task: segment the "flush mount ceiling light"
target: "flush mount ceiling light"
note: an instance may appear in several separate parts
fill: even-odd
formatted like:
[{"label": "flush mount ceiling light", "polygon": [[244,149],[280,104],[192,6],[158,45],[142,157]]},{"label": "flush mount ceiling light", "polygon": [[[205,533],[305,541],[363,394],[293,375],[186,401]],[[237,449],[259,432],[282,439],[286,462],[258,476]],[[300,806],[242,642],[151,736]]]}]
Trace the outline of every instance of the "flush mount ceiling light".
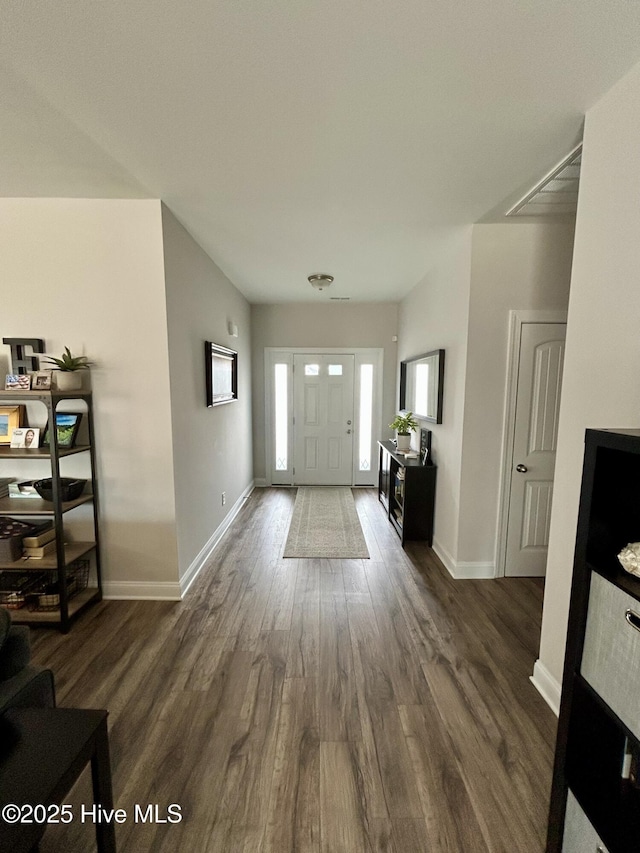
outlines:
[{"label": "flush mount ceiling light", "polygon": [[330,286],[334,279],[334,277],[330,275],[326,274],[313,274],[308,276],[308,280],[312,286],[316,289],[320,291]]}]

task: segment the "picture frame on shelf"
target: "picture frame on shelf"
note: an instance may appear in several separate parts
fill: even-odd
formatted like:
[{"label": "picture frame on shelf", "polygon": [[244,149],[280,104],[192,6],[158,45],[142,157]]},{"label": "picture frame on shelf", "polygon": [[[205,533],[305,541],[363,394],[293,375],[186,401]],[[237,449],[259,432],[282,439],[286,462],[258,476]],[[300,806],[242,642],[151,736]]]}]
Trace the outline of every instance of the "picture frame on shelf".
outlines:
[{"label": "picture frame on shelf", "polygon": [[52,371],[39,371],[32,374],[32,383],[31,387],[33,391],[51,390],[52,386]]},{"label": "picture frame on shelf", "polygon": [[10,445],[13,431],[23,425],[24,411],[24,407],[20,405],[15,406],[4,406],[0,407],[0,445]]},{"label": "picture frame on shelf", "polygon": [[429,464],[431,453],[432,431],[425,428],[420,428],[420,460],[422,465]]},{"label": "picture frame on shelf", "polygon": [[22,449],[37,449],[39,445],[40,428],[21,427],[14,429],[11,438],[10,447]]},{"label": "picture frame on shelf", "polygon": [[[57,444],[59,448],[74,448],[82,417],[82,413],[56,413]],[[43,446],[50,446],[49,426],[47,425],[44,431],[42,443]]]},{"label": "picture frame on shelf", "polygon": [[5,378],[5,390],[12,391],[25,391],[31,389],[31,374],[7,374]]}]

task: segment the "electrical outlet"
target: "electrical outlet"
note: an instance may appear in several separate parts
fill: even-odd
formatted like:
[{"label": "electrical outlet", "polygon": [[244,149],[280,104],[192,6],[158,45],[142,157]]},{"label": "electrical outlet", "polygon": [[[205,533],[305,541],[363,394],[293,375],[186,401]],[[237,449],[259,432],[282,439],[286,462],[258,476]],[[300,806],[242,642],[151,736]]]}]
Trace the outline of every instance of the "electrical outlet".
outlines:
[{"label": "electrical outlet", "polygon": [[222,506],[226,505],[226,492],[222,492],[221,494],[221,498]]}]

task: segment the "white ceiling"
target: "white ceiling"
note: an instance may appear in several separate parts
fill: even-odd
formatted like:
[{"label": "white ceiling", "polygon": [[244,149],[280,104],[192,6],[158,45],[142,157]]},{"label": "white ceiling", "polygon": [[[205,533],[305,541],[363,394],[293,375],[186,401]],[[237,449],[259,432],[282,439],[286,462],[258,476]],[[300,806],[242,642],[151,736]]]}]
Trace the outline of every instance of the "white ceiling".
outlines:
[{"label": "white ceiling", "polygon": [[[247,298],[255,302],[323,300],[338,296],[361,300],[398,299],[423,277],[452,230],[507,209],[506,200],[528,189],[579,142],[584,112],[640,59],[640,3],[621,0],[494,0],[474,4],[436,0],[188,0],[187,4],[166,0],[15,0],[1,4],[0,55],[6,70],[0,78],[1,157],[0,195],[160,196]],[[336,277],[331,289],[318,293],[307,284],[308,274],[327,271]]]}]

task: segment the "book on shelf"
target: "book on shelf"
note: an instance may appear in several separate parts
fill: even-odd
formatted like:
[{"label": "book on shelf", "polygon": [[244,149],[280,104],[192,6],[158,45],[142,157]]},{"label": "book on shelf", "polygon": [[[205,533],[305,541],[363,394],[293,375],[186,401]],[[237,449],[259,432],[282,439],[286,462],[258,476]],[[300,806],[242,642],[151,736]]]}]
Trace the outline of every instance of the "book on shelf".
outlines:
[{"label": "book on shelf", "polygon": [[21,482],[12,482],[8,484],[8,492],[9,498],[39,498],[40,496],[33,485],[34,481],[23,481]]},{"label": "book on shelf", "polygon": [[54,539],[39,547],[23,547],[23,557],[34,559],[41,559],[56,550],[56,540]]},{"label": "book on shelf", "polygon": [[55,529],[52,522],[50,522],[48,528],[42,532],[37,534],[25,536],[22,541],[23,547],[26,548],[38,548],[54,540],[56,535]]},{"label": "book on shelf", "polygon": [[9,485],[14,482],[14,478],[0,478],[0,498],[7,497],[9,493]]}]

